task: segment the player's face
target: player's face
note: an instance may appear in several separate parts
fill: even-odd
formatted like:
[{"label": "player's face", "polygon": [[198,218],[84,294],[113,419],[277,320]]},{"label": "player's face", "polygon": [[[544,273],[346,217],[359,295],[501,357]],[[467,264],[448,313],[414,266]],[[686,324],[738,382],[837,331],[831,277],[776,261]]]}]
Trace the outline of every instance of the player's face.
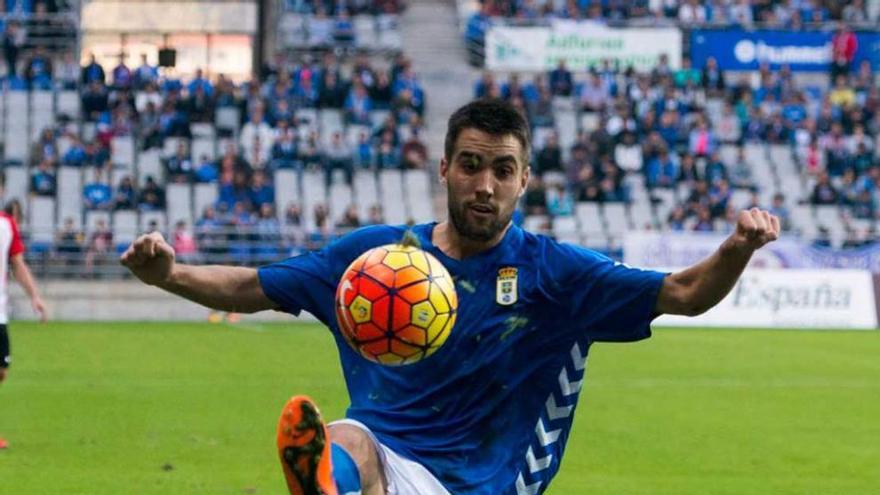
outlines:
[{"label": "player's face", "polygon": [[518,201],[525,189],[529,175],[529,169],[523,158],[523,147],[514,135],[495,136],[476,129],[469,128],[462,130],[457,139],[450,162],[442,159],[440,168],[441,180],[447,184],[449,219],[459,235],[472,241],[485,242],[497,239],[505,230],[509,224]]}]

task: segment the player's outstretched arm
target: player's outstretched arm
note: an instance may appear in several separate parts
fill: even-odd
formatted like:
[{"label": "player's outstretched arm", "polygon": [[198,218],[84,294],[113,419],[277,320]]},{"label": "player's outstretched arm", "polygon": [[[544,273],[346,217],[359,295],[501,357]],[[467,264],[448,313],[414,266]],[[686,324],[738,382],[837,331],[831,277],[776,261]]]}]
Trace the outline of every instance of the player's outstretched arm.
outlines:
[{"label": "player's outstretched arm", "polygon": [[663,313],[693,316],[703,313],[721,301],[734,286],[755,250],[779,237],[780,223],[777,217],[764,210],[754,208],[740,212],[735,230],[710,257],[691,267],[666,277],[658,297],[656,308],[657,313]]},{"label": "player's outstretched arm", "polygon": [[175,263],[175,250],[168,244],[160,233],[154,232],[137,238],[120,257],[120,262],[142,281],[213,309],[232,312],[249,313],[270,309],[274,309],[278,306],[265,295],[259,282],[257,270],[250,268],[226,266],[198,266]]}]

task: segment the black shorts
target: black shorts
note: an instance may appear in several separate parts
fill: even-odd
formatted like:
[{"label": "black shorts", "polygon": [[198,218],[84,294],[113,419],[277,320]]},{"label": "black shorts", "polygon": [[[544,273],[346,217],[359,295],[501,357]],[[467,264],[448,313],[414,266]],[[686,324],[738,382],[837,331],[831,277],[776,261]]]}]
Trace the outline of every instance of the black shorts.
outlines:
[{"label": "black shorts", "polygon": [[0,324],[0,368],[8,368],[11,361],[10,350],[10,345],[8,333],[6,324]]}]

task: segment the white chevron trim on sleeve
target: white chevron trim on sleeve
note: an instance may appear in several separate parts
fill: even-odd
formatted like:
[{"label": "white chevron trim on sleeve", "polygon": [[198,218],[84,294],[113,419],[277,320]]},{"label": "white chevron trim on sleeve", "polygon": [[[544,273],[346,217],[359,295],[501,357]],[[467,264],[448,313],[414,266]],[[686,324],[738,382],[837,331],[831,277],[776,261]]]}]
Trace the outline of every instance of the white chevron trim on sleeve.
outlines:
[{"label": "white chevron trim on sleeve", "polygon": [[552,454],[548,454],[548,455],[540,459],[536,458],[534,453],[532,447],[529,447],[526,456],[527,463],[528,463],[530,472],[533,474],[540,471],[545,469],[550,466],[552,459]]},{"label": "white chevron trim on sleeve", "polygon": [[576,342],[571,349],[571,355],[575,369],[578,371],[584,371],[586,364],[586,356],[581,352],[580,347]]},{"label": "white chevron trim on sleeve", "polygon": [[573,406],[568,406],[558,407],[555,400],[553,394],[550,394],[546,403],[546,409],[550,420],[555,420],[568,417],[572,413]]},{"label": "white chevron trim on sleeve", "polygon": [[569,381],[568,374],[566,368],[563,368],[559,376],[559,382],[562,394],[566,397],[579,392],[581,388],[583,383],[583,379],[573,382]]},{"label": "white chevron trim on sleeve", "polygon": [[539,419],[536,426],[535,431],[540,443],[542,447],[545,447],[557,440],[561,432],[559,429],[548,432],[545,428],[542,420]]},{"label": "white chevron trim on sleeve", "polygon": [[522,475],[522,473],[520,473],[517,478],[516,482],[517,494],[520,495],[536,495],[539,489],[542,482],[540,480],[530,485],[526,485]]}]

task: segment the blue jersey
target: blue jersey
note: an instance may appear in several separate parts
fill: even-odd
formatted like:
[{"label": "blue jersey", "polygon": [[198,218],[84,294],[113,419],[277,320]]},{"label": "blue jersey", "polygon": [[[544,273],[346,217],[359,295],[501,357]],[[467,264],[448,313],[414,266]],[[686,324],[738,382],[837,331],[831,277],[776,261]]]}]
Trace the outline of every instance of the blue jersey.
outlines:
[{"label": "blue jersey", "polygon": [[635,341],[649,337],[651,321],[664,274],[627,267],[593,251],[532,234],[512,225],[498,246],[460,261],[447,256],[430,242],[435,223],[413,226],[422,248],[434,255],[454,277],[459,300],[457,321],[446,343],[432,356],[407,366],[389,367],[369,362],[350,348],[340,334],[335,317],[335,290],[347,266],[367,249],[401,241],[405,227],[375,226],[354,231],[321,250],[260,268],[259,279],[266,295],[288,313],[310,312],[330,328],[336,340],[351,401],[347,416],[366,424],[383,444],[426,467],[452,494],[535,494],[543,492],[559,467],[572,422],[590,344],[600,341]]}]

